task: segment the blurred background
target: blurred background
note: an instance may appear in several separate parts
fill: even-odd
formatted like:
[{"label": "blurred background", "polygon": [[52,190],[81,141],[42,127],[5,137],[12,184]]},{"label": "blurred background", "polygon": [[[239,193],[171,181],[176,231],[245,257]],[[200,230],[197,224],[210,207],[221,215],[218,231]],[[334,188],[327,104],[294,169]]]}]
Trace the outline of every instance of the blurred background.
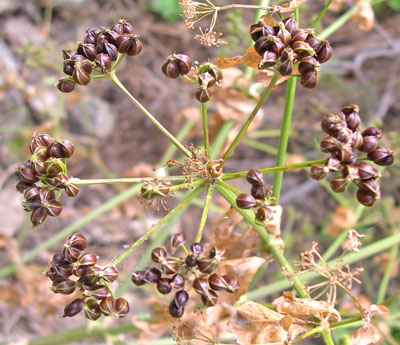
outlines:
[{"label": "blurred background", "polygon": [[[166,57],[175,52],[184,53],[201,62],[216,58],[243,55],[251,43],[248,31],[254,20],[254,11],[231,10],[220,14],[222,37],[229,44],[218,47],[204,47],[193,37],[199,32],[186,29],[177,0],[13,0],[0,0],[0,308],[0,342],[21,344],[102,343],[117,343],[122,339],[111,332],[97,341],[89,340],[87,322],[82,315],[69,319],[61,319],[63,307],[72,297],[51,294],[50,283],[44,274],[54,253],[59,252],[66,237],[61,234],[71,226],[84,234],[103,264],[109,262],[167,213],[144,205],[137,190],[130,189],[124,201],[113,207],[103,207],[110,199],[127,191],[128,186],[84,186],[76,198],[62,198],[63,211],[60,217],[50,219],[41,227],[32,229],[27,215],[20,206],[20,195],[15,189],[17,165],[29,157],[28,145],[33,131],[45,132],[74,142],[77,151],[68,162],[69,175],[81,178],[99,178],[151,176],[171,158],[180,159],[179,154],[166,154],[169,143],[109,80],[92,81],[87,87],[78,87],[71,94],[62,94],[53,86],[62,74],[62,49],[75,49],[77,41],[82,41],[86,29],[112,25],[122,17],[132,23],[145,48],[139,56],[125,58],[119,67],[117,75],[130,91],[174,134],[179,133],[184,144],[201,144],[201,120],[193,86],[182,80],[167,79],[161,72],[161,66]],[[374,124],[383,128],[383,144],[395,151],[400,147],[400,68],[400,0],[376,1],[372,7],[368,1],[355,1],[361,9],[352,19],[349,13],[355,2],[335,0],[316,31],[322,31],[342,17],[344,24],[329,37],[334,53],[333,58],[323,66],[319,86],[312,90],[298,87],[287,163],[324,158],[317,146],[323,135],[320,129],[320,117],[327,112],[338,113],[342,107],[351,103],[358,103],[364,127]],[[322,252],[345,228],[353,227],[366,234],[363,243],[370,244],[399,230],[400,169],[397,161],[394,166],[384,170],[381,182],[382,200],[367,213],[357,207],[354,188],[342,195],[331,194],[328,186],[309,179],[306,171],[285,173],[281,203],[284,208],[282,231],[289,259],[298,259],[299,252],[310,247],[313,240],[319,241]],[[285,93],[285,84],[275,89],[250,132],[225,167],[225,173],[274,166]],[[238,68],[224,70],[224,90],[214,90],[209,115],[211,142],[225,131],[228,138],[233,136],[254,105],[260,84],[250,86],[252,71]],[[171,342],[169,326],[154,330],[145,320],[152,320],[152,306],[158,295],[151,291],[130,287],[124,295],[130,301],[132,312],[123,323],[128,328],[117,331],[128,341],[150,343],[156,338]],[[194,239],[202,204],[200,197],[180,218],[141,247],[122,264],[121,270],[126,273],[146,263],[147,247],[167,240],[169,232],[184,232],[189,240]],[[374,300],[390,252],[385,251],[359,263],[365,270],[362,274],[363,285],[356,287],[356,294],[370,303]],[[205,240],[210,239],[220,217],[230,207],[216,196],[205,234]],[[301,9],[301,26],[305,27],[322,8],[322,2],[309,0]],[[272,263],[253,288],[261,287],[281,277]],[[398,292],[397,261],[393,268],[390,293]],[[29,341],[75,328],[75,338],[71,334]],[[171,209],[186,192],[181,190],[166,204]],[[105,320],[102,325],[118,328],[122,321]],[[234,185],[244,191],[249,187],[244,181],[235,181]],[[266,184],[272,184],[272,175],[267,175]],[[256,4],[258,1],[239,1],[243,4]],[[216,1],[218,5],[229,1]]]}]

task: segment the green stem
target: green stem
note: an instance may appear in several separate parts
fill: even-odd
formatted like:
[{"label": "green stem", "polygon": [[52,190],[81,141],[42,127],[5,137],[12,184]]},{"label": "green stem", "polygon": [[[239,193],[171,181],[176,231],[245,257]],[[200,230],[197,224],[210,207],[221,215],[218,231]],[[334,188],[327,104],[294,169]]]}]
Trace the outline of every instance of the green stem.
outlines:
[{"label": "green stem", "polygon": [[117,265],[127,257],[131,252],[145,241],[150,235],[161,227],[165,224],[177,213],[186,206],[196,197],[201,193],[203,187],[200,185],[194,189],[191,193],[187,195],[185,199],[178,205],[173,209],[155,225],[151,228],[141,237],[136,241],[126,250],[122,253],[115,259],[112,261],[111,265]]},{"label": "green stem", "polygon": [[346,12],[325,29],[319,34],[317,35],[319,39],[325,39],[331,35],[339,29],[351,18],[354,13],[355,13],[360,9],[356,6],[354,6]]},{"label": "green stem", "polygon": [[208,102],[203,102],[201,105],[201,109],[203,124],[203,133],[204,147],[206,155],[207,158],[210,159],[210,146],[209,142],[208,123],[208,112],[207,105],[208,107]]},{"label": "green stem", "polygon": [[226,142],[228,136],[235,123],[234,122],[233,120],[227,120],[229,121],[225,121],[218,132],[217,136],[216,136],[210,149],[210,155],[211,159],[216,159],[217,156],[220,152]]},{"label": "green stem", "polygon": [[240,213],[259,235],[271,253],[277,261],[283,270],[289,275],[293,283],[293,287],[296,291],[300,297],[305,298],[309,297],[304,286],[299,279],[294,275],[294,271],[290,264],[284,255],[280,250],[278,242],[276,238],[268,233],[265,228],[255,223],[254,213],[248,210],[241,209],[237,207],[236,202],[236,198],[234,194],[230,191],[223,187],[217,179],[216,186],[218,191],[231,205],[234,208]]},{"label": "green stem", "polygon": [[[303,162],[280,166],[275,166],[275,167],[259,169],[263,174],[274,173],[283,171],[300,169],[305,168],[311,167],[313,165],[318,164],[322,164],[324,163],[326,159],[319,159],[321,160],[316,160]],[[236,179],[245,177],[247,175],[248,171],[244,171],[240,172],[225,174],[221,175],[221,179],[225,181],[228,180]]]},{"label": "green stem", "polygon": [[325,14],[330,6],[332,4],[333,0],[328,0],[323,8],[318,15],[313,21],[310,26],[310,28],[316,28],[317,25],[322,18]]},{"label": "green stem", "polygon": [[264,91],[255,107],[244,124],[239,132],[227,150],[224,154],[223,157],[224,162],[231,156],[234,151],[236,147],[240,142],[242,138],[245,134],[248,128],[261,107],[267,99],[274,87],[280,76],[280,75],[277,71],[273,76],[268,86]]},{"label": "green stem", "polygon": [[[400,232],[393,235],[383,239],[363,248],[361,248],[359,252],[355,253],[350,253],[344,256],[341,261],[339,265],[351,264],[362,260],[375,255],[392,247],[400,243]],[[283,279],[249,292],[244,296],[248,300],[254,300],[266,297],[273,294],[281,291],[285,289],[290,288],[290,283],[288,283],[286,279]],[[306,283],[320,276],[314,272],[307,272],[303,274],[302,273],[301,278],[304,283]],[[329,265],[334,266],[338,264],[337,260],[332,260],[328,262]]]},{"label": "green stem", "polygon": [[[286,98],[283,118],[282,121],[281,132],[279,140],[278,151],[276,159],[276,166],[280,166],[284,165],[285,161],[288,143],[289,135],[291,127],[291,122],[293,111],[296,87],[297,78],[289,78],[286,91]],[[273,186],[273,190],[274,204],[279,204],[279,199],[281,190],[283,175],[283,170],[275,173],[274,177]]]},{"label": "green stem", "polygon": [[127,183],[131,184],[147,182],[164,181],[183,181],[187,178],[184,176],[167,176],[162,178],[147,177],[139,178],[124,178],[102,179],[88,179],[70,178],[70,182],[77,185],[84,185],[105,184],[110,184]]},{"label": "green stem", "polygon": [[381,281],[378,292],[377,300],[377,304],[382,304],[385,299],[385,297],[387,290],[391,277],[392,272],[395,265],[398,260],[398,254],[399,248],[398,243],[391,248],[390,253],[390,258],[388,262],[387,263],[384,274]]},{"label": "green stem", "polygon": [[266,138],[274,138],[279,137],[280,133],[280,129],[269,129],[267,130],[263,130],[253,131],[248,134],[248,137],[253,139]]},{"label": "green stem", "polygon": [[295,338],[295,340],[291,343],[293,344],[297,343],[309,337],[314,334],[322,332],[324,330],[322,326],[318,326],[300,335],[299,337]]},{"label": "green stem", "polygon": [[160,123],[141,103],[130,93],[120,81],[116,75],[115,71],[108,73],[108,78],[120,89],[127,95],[130,100],[146,117],[150,119],[155,126],[166,136],[167,136],[172,143],[187,156],[190,157],[191,153]]},{"label": "green stem", "polygon": [[275,156],[277,155],[277,149],[274,147],[270,145],[254,140],[246,138],[246,139],[243,140],[243,144],[269,154]]},{"label": "green stem", "polygon": [[0,271],[0,279],[14,273],[17,269],[18,265],[24,264],[30,261],[47,249],[60,242],[65,240],[65,238],[71,234],[97,218],[114,207],[135,196],[140,189],[140,186],[136,185],[127,189],[93,210],[78,220],[57,232],[57,233],[33,249],[21,258],[19,262],[15,264],[10,264],[1,268]]},{"label": "green stem", "polygon": [[236,194],[241,194],[242,192],[238,189],[228,184],[225,181],[221,180],[220,179],[218,183],[225,188],[231,191]]},{"label": "green stem", "polygon": [[210,183],[207,187],[206,197],[204,201],[204,205],[203,210],[198,229],[195,239],[195,242],[199,243],[201,241],[202,235],[206,222],[208,214],[210,203],[212,199],[212,195],[214,191],[215,187],[215,185],[210,185]]}]

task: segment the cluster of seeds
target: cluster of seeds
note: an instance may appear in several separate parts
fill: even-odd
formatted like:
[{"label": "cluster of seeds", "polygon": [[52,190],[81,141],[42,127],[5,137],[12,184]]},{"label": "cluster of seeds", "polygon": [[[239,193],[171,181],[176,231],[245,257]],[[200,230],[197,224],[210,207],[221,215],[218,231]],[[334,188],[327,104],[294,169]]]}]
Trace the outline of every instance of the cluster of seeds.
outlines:
[{"label": "cluster of seeds", "polygon": [[105,74],[113,69],[113,65],[124,54],[131,56],[137,55],[141,52],[143,47],[138,35],[134,34],[132,25],[122,18],[110,28],[92,29],[87,29],[83,43],[78,43],[76,51],[68,50],[63,50],[64,64],[63,72],[68,76],[60,79],[57,84],[57,88],[61,91],[67,93],[73,91],[76,84],[83,85],[87,85],[91,80],[90,76],[92,72],[97,75]]},{"label": "cluster of seeds", "polygon": [[83,310],[86,318],[94,321],[98,319],[101,315],[110,316],[114,318],[121,318],[127,315],[130,309],[127,301],[123,298],[114,298],[108,284],[114,282],[118,277],[118,271],[115,266],[111,266],[101,267],[97,265],[97,255],[85,252],[87,244],[86,238],[81,233],[75,233],[68,238],[63,247],[62,253],[55,254],[51,262],[51,267],[45,274],[53,281],[51,289],[54,293],[58,293],[66,295],[72,294],[78,287],[83,297],[75,299],[64,308],[64,313],[63,317],[72,317],[78,314]]},{"label": "cluster of seeds", "polygon": [[23,198],[22,205],[25,211],[31,212],[31,223],[35,227],[45,222],[48,216],[58,216],[62,210],[62,205],[57,199],[59,190],[64,190],[68,196],[73,197],[78,194],[79,188],[68,180],[67,172],[66,159],[71,157],[74,152],[74,146],[70,141],[56,139],[47,134],[42,134],[34,133],[30,142],[29,148],[32,156],[18,167],[20,181],[16,185],[16,189],[23,194]]},{"label": "cluster of seeds", "polygon": [[132,282],[137,286],[151,283],[156,284],[157,290],[162,294],[169,294],[173,289],[177,290],[169,306],[169,312],[172,317],[179,318],[183,315],[185,307],[189,299],[189,295],[187,291],[187,286],[192,279],[191,274],[195,277],[191,284],[195,292],[201,296],[201,300],[204,306],[208,307],[216,305],[218,297],[217,291],[225,290],[230,293],[234,293],[238,289],[239,285],[236,277],[229,275],[221,275],[214,272],[220,261],[224,259],[225,250],[214,247],[210,250],[208,257],[200,256],[203,252],[203,246],[199,243],[193,243],[190,248],[190,252],[185,245],[185,236],[182,234],[176,234],[171,239],[171,252],[174,253],[181,247],[185,253],[184,258],[169,255],[165,247],[158,247],[153,249],[151,257],[153,262],[160,265],[160,269],[155,267],[150,267],[146,270],[141,271],[137,271],[132,274]]},{"label": "cluster of seeds", "polygon": [[328,40],[321,40],[316,37],[314,31],[310,29],[298,29],[297,24],[293,16],[291,16],[273,26],[260,22],[251,26],[250,33],[252,38],[255,43],[254,47],[257,52],[262,58],[258,65],[259,69],[275,69],[282,75],[291,75],[294,65],[298,63],[298,69],[301,76],[300,81],[301,85],[307,88],[315,88],[319,79],[320,64],[329,60],[332,55],[332,49]]},{"label": "cluster of seeds", "polygon": [[[352,181],[358,188],[356,196],[358,201],[365,206],[372,207],[380,197],[380,187],[378,181],[380,175],[377,169],[366,162],[369,161],[381,166],[388,166],[393,164],[394,160],[394,152],[378,145],[378,141],[382,138],[382,133],[380,129],[375,127],[369,127],[360,133],[360,125],[361,121],[359,113],[359,105],[352,104],[343,108],[339,114],[330,114],[325,115],[321,123],[322,130],[329,135],[321,141],[320,146],[322,152],[330,153],[331,157],[326,160],[324,165],[313,165],[310,172],[312,178],[316,180],[323,180],[328,172],[337,172],[338,176],[331,181],[331,187],[334,192],[341,193],[346,191]],[[363,158],[362,153],[368,154]]]},{"label": "cluster of seeds", "polygon": [[[208,101],[211,99],[209,88],[215,85],[219,85],[223,77],[222,73],[218,67],[211,63],[207,62],[199,66],[196,63],[195,68],[196,75],[194,82],[199,86],[195,93],[195,96],[198,101],[203,103]],[[170,78],[178,78],[179,76],[188,74],[192,67],[192,60],[189,56],[182,54],[174,54],[169,56],[162,66],[162,70],[165,75]]]},{"label": "cluster of seeds", "polygon": [[272,189],[270,186],[266,186],[264,182],[262,173],[258,170],[250,169],[246,176],[246,181],[252,185],[251,190],[251,195],[244,193],[237,196],[236,203],[239,208],[246,209],[253,209],[255,213],[255,218],[257,222],[263,224],[272,218],[272,210],[268,207],[272,201]]}]

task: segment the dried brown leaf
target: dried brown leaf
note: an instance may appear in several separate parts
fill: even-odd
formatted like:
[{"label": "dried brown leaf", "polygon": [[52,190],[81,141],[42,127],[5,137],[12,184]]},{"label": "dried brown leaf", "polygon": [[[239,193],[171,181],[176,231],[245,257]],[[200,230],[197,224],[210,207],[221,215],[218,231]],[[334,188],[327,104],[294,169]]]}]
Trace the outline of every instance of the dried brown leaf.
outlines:
[{"label": "dried brown leaf", "polygon": [[367,310],[370,315],[385,315],[389,314],[389,309],[384,305],[379,305],[381,304],[375,305],[377,304],[372,304]]},{"label": "dried brown leaf", "polygon": [[352,209],[348,207],[344,206],[338,206],[335,210],[335,212],[331,221],[328,225],[326,229],[327,233],[332,236],[335,237],[342,233],[346,228],[350,228],[354,226],[356,222],[356,218]]},{"label": "dried brown leaf", "polygon": [[274,300],[272,303],[275,307],[277,312],[284,314],[288,314],[294,317],[303,319],[315,315],[321,318],[326,318],[330,322],[338,322],[341,318],[339,312],[330,304],[325,301],[318,301],[309,299],[295,298],[294,296],[286,294]]},{"label": "dried brown leaf", "polygon": [[245,65],[249,67],[256,68],[258,67],[258,64],[261,59],[260,55],[255,51],[254,45],[253,45],[247,49],[246,53],[242,56],[237,56],[229,58],[227,58],[219,57],[211,62],[217,66],[222,69],[235,66],[241,64],[241,65]]},{"label": "dried brown leaf", "polygon": [[282,343],[287,339],[287,334],[288,334],[280,324],[280,321],[284,316],[257,303],[251,302],[247,302],[237,307],[237,312],[230,322],[228,327],[230,332],[232,332],[238,343],[242,345],[255,344]]},{"label": "dried brown leaf", "polygon": [[365,323],[364,326],[354,331],[353,335],[352,335],[350,344],[353,345],[376,345],[382,343],[383,339],[383,337],[380,333],[376,327],[369,323]]}]

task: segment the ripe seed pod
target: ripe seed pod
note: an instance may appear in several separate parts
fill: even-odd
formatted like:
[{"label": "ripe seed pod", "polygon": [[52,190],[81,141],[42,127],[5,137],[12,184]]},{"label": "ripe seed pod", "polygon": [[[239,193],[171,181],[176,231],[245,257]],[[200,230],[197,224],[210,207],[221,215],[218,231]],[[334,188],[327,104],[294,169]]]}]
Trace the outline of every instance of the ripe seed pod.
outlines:
[{"label": "ripe seed pod", "polygon": [[188,255],[185,260],[186,265],[189,267],[195,267],[197,264],[197,259],[195,255]]},{"label": "ripe seed pod", "polygon": [[178,271],[179,267],[179,265],[177,261],[170,259],[166,259],[162,264],[162,269],[164,273],[168,275],[173,274],[174,274]]},{"label": "ripe seed pod", "polygon": [[204,73],[209,73],[215,81],[215,83],[219,83],[222,80],[223,76],[223,75],[220,69],[215,65],[211,63],[207,62],[199,66],[198,70],[198,74],[200,75]]},{"label": "ripe seed pod", "polygon": [[209,253],[209,258],[219,262],[225,259],[225,249],[219,248],[218,249],[215,245],[214,247],[212,247]]},{"label": "ripe seed pod", "polygon": [[314,33],[310,34],[310,32],[306,40],[306,41],[311,47],[315,52],[318,52],[321,47],[322,43],[322,41],[314,36]]},{"label": "ripe seed pod", "polygon": [[63,59],[66,60],[71,59],[75,54],[76,56],[76,52],[72,50],[62,50],[63,55]]},{"label": "ripe seed pod", "polygon": [[291,35],[289,31],[286,28],[283,22],[282,22],[280,23],[279,24],[279,30],[277,34],[277,37],[281,40],[285,47],[289,45],[291,41]]},{"label": "ripe seed pod", "polygon": [[43,161],[47,160],[49,157],[49,152],[47,147],[43,146],[38,146],[35,150],[33,154],[32,160],[33,159],[37,159]]},{"label": "ripe seed pod", "polygon": [[315,52],[307,42],[301,41],[297,41],[292,44],[292,48],[295,53],[296,53],[298,61],[299,60],[308,56],[312,57],[315,56]]},{"label": "ripe seed pod", "polygon": [[97,257],[95,254],[87,253],[82,253],[80,257],[79,257],[77,261],[79,266],[92,266],[96,265],[97,261]]},{"label": "ripe seed pod", "polygon": [[236,205],[240,208],[245,209],[249,209],[256,206],[257,205],[257,201],[253,196],[243,193],[239,195],[238,195],[236,199]]},{"label": "ripe seed pod", "polygon": [[63,318],[68,317],[72,317],[78,314],[82,311],[83,307],[83,299],[79,298],[77,298],[65,306],[64,311]]},{"label": "ripe seed pod", "polygon": [[166,257],[167,259],[168,254],[165,248],[163,247],[156,247],[158,248],[154,248],[151,254],[151,258],[153,262],[159,263],[165,261]]},{"label": "ripe seed pod", "polygon": [[109,294],[109,289],[104,285],[96,285],[91,287],[89,288],[91,289],[87,289],[82,292],[82,294],[88,297],[93,297],[100,300],[106,298]]},{"label": "ripe seed pod", "polygon": [[45,208],[44,207],[40,207],[36,209],[31,213],[30,220],[34,228],[44,223],[47,218],[47,213]]},{"label": "ripe seed pod", "polygon": [[307,72],[301,76],[300,80],[300,84],[305,87],[308,88],[315,88],[319,80],[319,72],[317,71],[309,71]]},{"label": "ripe seed pod", "polygon": [[225,290],[227,288],[227,284],[226,282],[221,275],[215,273],[211,275],[210,276],[208,279],[209,285],[213,290],[217,291],[221,290]]},{"label": "ripe seed pod", "polygon": [[166,278],[160,278],[157,282],[157,290],[162,294],[169,294],[172,289],[172,287],[170,283],[170,279]]},{"label": "ripe seed pod", "polygon": [[65,93],[69,93],[73,91],[75,87],[75,82],[67,78],[60,78],[56,84],[57,89],[62,92]]},{"label": "ripe seed pod", "polygon": [[271,189],[268,186],[264,185],[255,186],[257,185],[251,187],[251,194],[255,199],[260,200],[265,200],[266,197],[271,193]]},{"label": "ripe seed pod", "polygon": [[86,249],[87,245],[87,241],[84,235],[80,233],[73,233],[68,239],[66,243],[68,246],[77,248],[78,249],[82,250]]},{"label": "ripe seed pod", "polygon": [[201,299],[204,306],[209,307],[215,306],[217,302],[218,298],[218,297],[217,293],[211,290],[210,289],[206,295],[201,295]]},{"label": "ripe seed pod", "polygon": [[381,176],[380,175],[377,169],[374,168],[369,164],[365,162],[359,162],[354,165],[358,168],[359,173],[359,177],[364,180],[365,179],[375,178],[379,178]]},{"label": "ripe seed pod", "polygon": [[196,90],[195,95],[196,98],[199,102],[204,103],[209,101],[211,97],[210,93],[207,87],[201,86]]},{"label": "ripe seed pod", "polygon": [[73,78],[76,83],[80,85],[87,85],[90,81],[91,80],[89,74],[83,68],[77,67],[75,65],[75,69],[73,73]]},{"label": "ripe seed pod", "polygon": [[303,29],[297,29],[291,32],[291,43],[293,44],[298,41],[305,41],[308,35],[308,33]]},{"label": "ripe seed pod", "polygon": [[284,76],[287,75],[291,74],[293,69],[293,59],[282,60],[278,67],[278,70],[280,74]]},{"label": "ripe seed pod", "polygon": [[94,60],[97,54],[96,48],[94,44],[86,43],[80,43],[78,44],[77,53],[84,56],[88,59],[92,61]]},{"label": "ripe seed pod", "polygon": [[115,309],[115,299],[111,296],[109,296],[103,299],[102,299],[99,305],[101,311],[103,315],[108,316],[109,316],[114,313]]},{"label": "ripe seed pod", "polygon": [[179,274],[176,274],[171,278],[170,283],[171,287],[175,288],[176,289],[182,289],[185,283],[185,279],[183,275]]},{"label": "ripe seed pod", "polygon": [[275,66],[275,65],[277,62],[278,57],[276,53],[267,50],[263,53],[262,58],[258,65],[258,68],[262,70],[263,69],[269,68]]},{"label": "ripe seed pod", "polygon": [[193,282],[193,288],[195,292],[201,295],[201,294],[205,294],[208,292],[209,288],[209,284],[207,279],[203,278],[196,278]]},{"label": "ripe seed pod", "polygon": [[127,300],[123,298],[117,298],[115,301],[115,309],[114,316],[118,318],[122,318],[126,316],[129,313],[130,309],[129,304]]},{"label": "ripe seed pod", "polygon": [[90,299],[84,302],[84,313],[86,318],[90,320],[95,321],[100,318],[100,317],[102,314],[100,307],[98,303],[95,299]]},{"label": "ripe seed pod", "polygon": [[325,40],[322,40],[320,45],[319,46],[317,51],[316,58],[320,63],[324,63],[328,61],[331,57],[333,52],[332,48],[330,45],[329,41]]},{"label": "ripe seed pod", "polygon": [[324,179],[326,176],[327,170],[325,166],[320,164],[315,165],[311,166],[310,171],[310,177],[318,181]]},{"label": "ripe seed pod", "polygon": [[260,38],[263,36],[274,35],[275,35],[275,32],[272,26],[259,22],[259,23],[251,25],[250,28],[250,34],[253,41],[255,42]]},{"label": "ripe seed pod", "polygon": [[191,251],[196,255],[201,254],[203,251],[203,247],[201,243],[193,243],[191,246]]},{"label": "ripe seed pod", "polygon": [[72,275],[72,271],[73,269],[71,264],[69,263],[67,264],[53,264],[52,267],[53,268],[55,273],[61,278],[67,278],[71,276]]},{"label": "ripe seed pod", "polygon": [[223,275],[222,277],[226,283],[227,285],[227,287],[225,289],[227,292],[232,293],[236,292],[239,288],[239,283],[237,279],[237,278],[232,275],[226,274],[228,275]]},{"label": "ripe seed pod", "polygon": [[310,56],[306,56],[301,59],[298,67],[299,69],[299,71],[302,75],[307,73],[307,72],[319,70],[320,66],[319,63],[314,57]]},{"label": "ripe seed pod", "polygon": [[40,189],[37,187],[29,187],[24,193],[24,199],[28,201],[40,199]]},{"label": "ripe seed pod", "polygon": [[69,158],[73,155],[74,151],[74,146],[71,141],[67,140],[61,140],[59,143],[61,152],[64,159],[65,158]]},{"label": "ripe seed pod", "polygon": [[213,272],[215,269],[217,265],[212,259],[198,259],[197,265],[200,271],[203,273],[209,274]]},{"label": "ripe seed pod", "polygon": [[28,183],[34,183],[38,181],[39,179],[33,165],[32,161],[28,160],[25,160],[21,165],[18,170],[19,171],[20,179],[25,182]]},{"label": "ripe seed pod", "polygon": [[29,212],[31,212],[39,208],[40,207],[42,207],[42,203],[40,200],[36,199],[34,200],[24,200],[21,202],[22,208],[23,206],[24,211]]},{"label": "ripe seed pod", "polygon": [[184,234],[182,233],[177,233],[179,234],[174,234],[171,238],[171,248],[172,252],[175,252],[179,247],[185,243],[186,239]]},{"label": "ripe seed pod", "polygon": [[183,317],[182,316],[184,312],[184,307],[178,307],[175,302],[175,299],[174,299],[170,302],[169,307],[169,313],[172,317],[177,318]]},{"label": "ripe seed pod", "polygon": [[184,290],[179,290],[181,291],[177,291],[175,295],[175,304],[179,307],[183,307],[187,304],[189,297],[188,293]]},{"label": "ripe seed pod", "polygon": [[72,183],[68,182],[64,187],[65,192],[68,197],[76,197],[80,190],[78,186]]},{"label": "ripe seed pod", "polygon": [[66,260],[62,254],[60,253],[58,253],[53,256],[51,264],[70,264],[70,262]]},{"label": "ripe seed pod", "polygon": [[107,73],[111,68],[112,62],[110,56],[106,54],[102,53],[98,54],[97,54],[95,58],[95,63],[97,67],[101,69],[102,73]]},{"label": "ripe seed pod", "polygon": [[147,272],[140,270],[142,271],[137,271],[133,273],[131,279],[134,285],[139,286],[143,285],[147,283],[145,279],[145,273]]},{"label": "ripe seed pod", "polygon": [[329,171],[330,172],[335,172],[339,171],[342,166],[340,160],[336,158],[332,157],[328,157],[330,158],[327,158],[324,165]]},{"label": "ripe seed pod", "polygon": [[360,177],[358,167],[351,165],[346,165],[343,167],[342,176],[346,178],[346,180],[351,181],[358,180]]},{"label": "ripe seed pod", "polygon": [[102,271],[101,275],[104,280],[110,283],[115,281],[118,277],[119,273],[116,267],[114,266],[106,266]]},{"label": "ripe seed pod", "polygon": [[23,181],[19,181],[15,186],[16,189],[21,193],[23,193],[30,188],[32,188],[33,185],[29,183]]},{"label": "ripe seed pod", "polygon": [[339,151],[334,152],[332,155],[335,158],[339,159],[342,163],[347,164],[353,164],[356,160],[358,158],[353,155],[353,151],[351,145],[352,144],[344,144]]},{"label": "ripe seed pod", "polygon": [[368,156],[367,154],[368,159],[372,161],[376,164],[382,166],[389,166],[393,164],[394,162],[395,153],[394,152],[383,147],[378,146],[372,151],[368,152]]},{"label": "ripe seed pod", "polygon": [[47,215],[54,217],[58,216],[61,214],[62,210],[62,204],[56,200],[49,200],[51,201],[47,201],[46,204],[42,205],[46,208],[46,211]]},{"label": "ripe seed pod", "polygon": [[327,152],[325,153],[338,151],[338,144],[337,139],[331,136],[329,136],[320,141],[320,148],[322,152]]},{"label": "ripe seed pod", "polygon": [[76,262],[81,255],[82,255],[82,251],[81,250],[77,248],[64,245],[63,250],[63,255],[66,260],[70,262]]},{"label": "ripe seed pod", "polygon": [[262,206],[263,207],[258,208],[255,217],[256,221],[263,223],[263,222],[272,218],[272,212],[270,208]]},{"label": "ripe seed pod", "polygon": [[87,29],[85,35],[84,39],[84,43],[93,44],[95,45],[96,43],[96,37],[99,32],[99,30],[95,29]]},{"label": "ripe seed pod", "polygon": [[250,170],[249,170],[246,176],[246,178],[247,182],[254,186],[255,185],[262,185],[264,184],[263,175],[259,170],[252,169]]},{"label": "ripe seed pod", "polygon": [[360,132],[358,131],[354,131],[351,137],[351,145],[354,150],[357,149],[358,149],[363,145],[363,141],[364,141],[362,136]]},{"label": "ripe seed pod", "polygon": [[93,277],[91,273],[91,266],[78,266],[73,270],[73,274],[78,277],[81,278],[85,278],[89,279],[89,275],[91,279]]},{"label": "ripe seed pod", "polygon": [[113,31],[119,34],[119,35],[126,34],[132,34],[133,32],[133,28],[131,24],[124,19],[119,19],[118,23],[114,24],[111,29]]},{"label": "ripe seed pod", "polygon": [[337,177],[333,179],[330,184],[333,191],[337,193],[342,193],[346,191],[349,185],[350,181],[347,179],[343,177]]},{"label": "ripe seed pod", "polygon": [[321,122],[321,127],[324,132],[330,135],[335,137],[339,131],[345,128],[347,128],[347,123],[346,125],[344,114],[337,114],[327,113],[323,118]]},{"label": "ripe seed pod", "polygon": [[63,161],[60,159],[51,157],[45,161],[44,164],[44,168],[46,172],[46,175],[51,176],[52,176],[56,175],[62,172],[65,167],[65,165]]},{"label": "ripe seed pod", "polygon": [[107,42],[103,42],[99,44],[98,44],[96,48],[97,50],[97,54],[102,53],[106,54],[110,57],[111,61],[116,61],[118,56],[118,51],[115,45],[111,43]]},{"label": "ripe seed pod", "polygon": [[144,274],[144,281],[147,283],[156,283],[161,277],[161,271],[156,268],[151,268],[147,270],[146,270]]},{"label": "ripe seed pod", "polygon": [[362,134],[363,137],[372,136],[376,137],[378,140],[381,139],[382,135],[382,130],[376,127],[369,127],[363,131]]},{"label": "ripe seed pod", "polygon": [[371,194],[380,195],[380,187],[378,182],[375,178],[371,178],[369,179],[365,179],[360,181],[359,186],[360,189],[364,191],[366,191]]},{"label": "ripe seed pod", "polygon": [[46,272],[46,276],[53,281],[55,281],[55,280],[63,278],[64,277],[59,276],[56,271],[54,267],[52,267]]},{"label": "ripe seed pod", "polygon": [[142,51],[143,47],[138,35],[130,34],[123,34],[117,38],[116,42],[116,46],[117,48],[119,53],[125,53],[130,56],[138,55],[141,51]]},{"label": "ripe seed pod", "polygon": [[290,16],[286,18],[283,21],[284,24],[286,29],[287,30],[291,33],[295,31],[297,28],[297,24],[295,19],[294,16]]},{"label": "ripe seed pod", "polygon": [[197,78],[197,82],[199,85],[199,87],[205,89],[216,84],[216,80],[213,76],[213,75],[207,72],[203,72],[205,73],[198,74]]},{"label": "ripe seed pod", "polygon": [[374,194],[362,189],[358,189],[356,195],[358,201],[363,205],[367,207],[371,207],[374,206],[378,199],[379,200],[380,199],[380,195]]},{"label": "ripe seed pod", "polygon": [[58,293],[66,295],[71,294],[75,291],[76,287],[76,285],[74,281],[73,281],[69,279],[61,278],[54,281],[53,282],[51,289],[54,293]]},{"label": "ripe seed pod", "polygon": [[49,148],[50,157],[56,158],[60,159],[64,157],[63,156],[60,145],[59,143],[53,143]]}]

